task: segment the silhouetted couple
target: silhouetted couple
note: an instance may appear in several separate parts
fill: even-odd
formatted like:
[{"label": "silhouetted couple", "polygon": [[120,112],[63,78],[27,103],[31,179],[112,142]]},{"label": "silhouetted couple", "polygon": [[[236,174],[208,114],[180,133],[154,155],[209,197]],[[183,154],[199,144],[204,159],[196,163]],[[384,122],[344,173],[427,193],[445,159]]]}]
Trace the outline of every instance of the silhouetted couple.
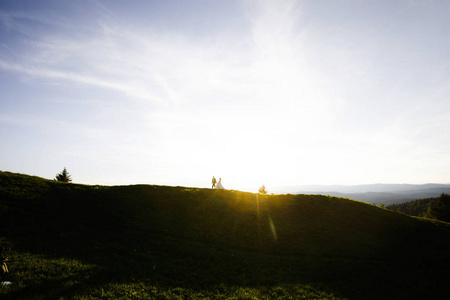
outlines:
[{"label": "silhouetted couple", "polygon": [[[224,188],[221,182],[221,178],[220,177],[218,183],[213,175],[212,182],[212,188],[215,189],[213,188],[220,189],[224,189]],[[217,182],[217,186],[216,184]]]}]

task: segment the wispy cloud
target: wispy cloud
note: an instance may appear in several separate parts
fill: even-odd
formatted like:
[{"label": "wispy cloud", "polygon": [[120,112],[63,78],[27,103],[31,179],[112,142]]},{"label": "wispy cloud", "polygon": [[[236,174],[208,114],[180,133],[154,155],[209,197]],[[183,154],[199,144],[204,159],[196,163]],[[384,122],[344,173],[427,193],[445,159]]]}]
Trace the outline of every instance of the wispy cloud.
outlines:
[{"label": "wispy cloud", "polygon": [[136,89],[131,86],[119,82],[115,82],[111,80],[105,80],[98,77],[90,76],[74,73],[55,70],[23,65],[17,64],[13,64],[0,60],[0,67],[1,69],[30,76],[47,79],[53,79],[66,81],[95,86],[103,88],[115,90],[139,98],[151,98],[137,89]]}]

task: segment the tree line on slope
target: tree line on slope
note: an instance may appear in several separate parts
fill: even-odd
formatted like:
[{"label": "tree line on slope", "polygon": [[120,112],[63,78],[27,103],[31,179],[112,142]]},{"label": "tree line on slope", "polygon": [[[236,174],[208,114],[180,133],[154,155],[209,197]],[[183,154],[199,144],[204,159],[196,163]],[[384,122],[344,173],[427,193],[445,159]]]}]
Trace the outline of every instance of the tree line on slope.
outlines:
[{"label": "tree line on slope", "polygon": [[441,194],[440,197],[434,198],[429,198],[406,202],[398,204],[394,204],[386,206],[386,208],[393,211],[397,211],[405,214],[413,216],[429,218],[438,220],[446,222],[450,222],[450,195],[446,194]]}]

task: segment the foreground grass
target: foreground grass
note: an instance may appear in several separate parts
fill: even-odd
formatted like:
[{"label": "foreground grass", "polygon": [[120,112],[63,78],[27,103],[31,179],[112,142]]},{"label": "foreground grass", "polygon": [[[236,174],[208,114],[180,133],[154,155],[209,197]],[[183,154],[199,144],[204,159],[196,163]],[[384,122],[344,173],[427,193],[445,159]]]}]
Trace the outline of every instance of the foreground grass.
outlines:
[{"label": "foreground grass", "polygon": [[443,274],[450,265],[449,253],[450,231],[448,224],[413,218],[352,200],[313,195],[283,195],[261,196],[249,193],[203,189],[141,185],[108,187],[65,184],[30,176],[0,172],[0,242],[6,249],[5,254],[10,257],[11,286],[0,286],[0,297],[7,299],[265,299],[436,299],[449,294],[446,287],[447,279]]}]

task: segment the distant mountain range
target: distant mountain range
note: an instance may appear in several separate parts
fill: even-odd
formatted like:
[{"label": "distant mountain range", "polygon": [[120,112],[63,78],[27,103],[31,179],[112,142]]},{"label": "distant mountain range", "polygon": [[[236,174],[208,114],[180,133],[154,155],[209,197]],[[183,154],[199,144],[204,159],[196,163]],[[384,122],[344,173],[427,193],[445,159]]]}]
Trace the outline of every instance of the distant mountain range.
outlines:
[{"label": "distant mountain range", "polygon": [[295,194],[318,194],[349,198],[355,200],[363,201],[369,203],[381,204],[382,203],[386,205],[405,202],[420,199],[436,197],[443,193],[450,194],[450,184],[435,184],[431,183],[418,185],[414,184],[374,184],[349,186],[341,185],[304,185],[275,188],[272,192],[280,194],[288,193]]}]

